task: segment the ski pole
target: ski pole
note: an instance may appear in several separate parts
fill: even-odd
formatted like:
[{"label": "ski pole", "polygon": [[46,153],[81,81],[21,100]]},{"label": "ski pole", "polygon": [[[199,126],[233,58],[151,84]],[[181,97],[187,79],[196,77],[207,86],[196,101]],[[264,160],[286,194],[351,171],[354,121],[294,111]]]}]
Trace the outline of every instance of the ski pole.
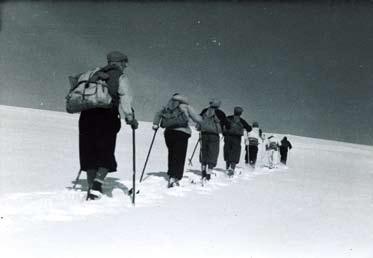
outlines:
[{"label": "ski pole", "polygon": [[156,134],[158,130],[157,128],[154,132],[152,140],[147,154],[146,161],[145,161],[143,169],[141,174],[140,181],[138,182],[142,182],[142,181],[144,174],[145,169],[147,165],[148,160],[150,155],[150,153],[152,149],[153,144],[156,136]]},{"label": "ski pole", "polygon": [[[135,189],[136,179],[136,149],[135,134],[135,130],[136,129],[132,128],[132,141],[133,163],[133,185],[132,200],[132,204],[135,205],[135,197],[136,193]],[[135,119],[135,116],[134,111],[132,108],[133,119]]]},{"label": "ski pole", "polygon": [[73,189],[75,189],[81,174],[82,170],[80,169],[76,178],[74,182]]},{"label": "ski pole", "polygon": [[195,145],[194,149],[191,156],[188,160],[188,165],[190,166],[194,165],[192,163],[192,160],[194,156],[195,152],[199,142],[200,142],[201,138],[200,137]]}]

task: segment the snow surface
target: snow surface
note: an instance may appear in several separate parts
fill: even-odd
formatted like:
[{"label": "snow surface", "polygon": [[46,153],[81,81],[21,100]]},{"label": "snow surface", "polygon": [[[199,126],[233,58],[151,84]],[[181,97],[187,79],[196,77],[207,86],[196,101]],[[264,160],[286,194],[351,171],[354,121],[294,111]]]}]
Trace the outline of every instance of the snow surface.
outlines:
[{"label": "snow surface", "polygon": [[[232,257],[272,258],[345,257],[373,258],[373,147],[287,135],[294,147],[290,153],[288,166],[272,170],[264,168],[250,169],[241,162],[238,169],[242,174],[229,179],[223,172],[224,164],[221,154],[215,176],[205,187],[190,182],[199,180],[199,164],[196,156],[191,167],[187,166],[180,188],[166,189],[167,152],[161,130],[157,135],[143,182],[134,207],[127,192],[132,183],[132,131],[124,123],[118,137],[116,156],[119,164],[117,173],[109,174],[104,187],[105,195],[101,200],[85,202],[86,185],[84,172],[75,190],[71,189],[79,168],[78,151],[78,116],[63,113],[5,106],[0,106],[0,257],[70,258],[77,257]],[[137,177],[139,178],[153,134],[150,123],[142,122],[136,133]],[[198,135],[195,131],[189,142],[188,158],[191,154]]]}]

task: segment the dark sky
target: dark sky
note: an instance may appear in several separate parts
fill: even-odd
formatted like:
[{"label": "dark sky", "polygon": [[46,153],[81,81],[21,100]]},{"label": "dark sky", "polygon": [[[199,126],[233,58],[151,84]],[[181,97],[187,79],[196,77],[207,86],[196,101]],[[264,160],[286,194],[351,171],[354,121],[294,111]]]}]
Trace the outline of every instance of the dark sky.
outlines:
[{"label": "dark sky", "polygon": [[64,99],[69,88],[67,76],[85,71],[91,68],[105,64],[107,51],[120,50],[128,54],[130,61],[129,74],[135,96],[134,104],[139,120],[151,120],[155,110],[165,103],[172,93],[179,92],[188,96],[193,106],[198,110],[204,108],[211,97],[221,98],[222,109],[231,115],[234,106],[239,105],[244,108],[243,116],[249,123],[257,119],[265,131],[292,134],[373,145],[373,91],[372,87],[373,43],[373,3],[366,1],[359,2],[353,1],[322,1],[315,3],[311,1],[290,1],[286,2],[266,1],[247,2],[231,1],[210,2],[166,1],[155,2],[83,1],[8,1],[1,4],[0,61],[0,104],[64,111]]}]

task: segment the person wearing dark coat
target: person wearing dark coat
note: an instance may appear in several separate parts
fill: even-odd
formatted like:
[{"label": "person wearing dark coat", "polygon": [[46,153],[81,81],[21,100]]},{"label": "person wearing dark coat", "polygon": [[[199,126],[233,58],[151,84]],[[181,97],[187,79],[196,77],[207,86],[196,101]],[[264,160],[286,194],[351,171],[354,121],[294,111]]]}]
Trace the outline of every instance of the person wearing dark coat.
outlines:
[{"label": "person wearing dark coat", "polygon": [[280,159],[281,163],[285,164],[286,166],[288,150],[292,149],[292,145],[291,144],[287,139],[287,137],[285,137],[281,140],[280,151]]},{"label": "person wearing dark coat", "polygon": [[202,122],[197,124],[197,130],[199,130],[201,134],[200,160],[202,173],[202,179],[210,180],[213,168],[217,165],[217,161],[219,153],[220,143],[220,135],[223,131],[224,128],[230,128],[230,124],[226,117],[226,114],[221,110],[219,108],[222,102],[214,99],[209,102],[209,107],[203,109],[200,115],[202,118]]},{"label": "person wearing dark coat", "polygon": [[115,172],[117,169],[117,164],[115,156],[116,137],[121,127],[120,117],[124,118],[127,124],[131,125],[132,129],[137,129],[138,123],[132,114],[131,105],[132,98],[127,76],[124,74],[124,70],[127,66],[128,62],[127,56],[122,53],[114,50],[107,55],[108,64],[91,76],[90,81],[101,80],[105,80],[110,94],[112,98],[112,108],[95,108],[87,110],[81,112],[79,120],[79,153],[81,170],[87,172],[87,181],[90,191],[87,199],[96,199],[102,194],[102,185],[106,176],[110,172]]},{"label": "person wearing dark coat", "polygon": [[[186,97],[177,93],[175,93],[168,102],[167,105],[157,112],[153,120],[153,130],[158,130],[159,126],[164,127],[164,136],[168,152],[168,169],[167,173],[168,177],[168,187],[179,186],[179,182],[183,177],[188,141],[192,133],[189,122],[191,120],[197,123],[202,121],[202,118],[196,113]],[[180,118],[175,122],[168,118],[167,119],[166,110],[171,110],[171,112],[178,112]],[[169,122],[165,122],[165,120],[169,120]]]},{"label": "person wearing dark coat", "polygon": [[238,164],[240,159],[241,153],[241,139],[243,135],[245,129],[248,133],[252,130],[251,126],[241,117],[243,110],[241,107],[235,107],[233,115],[226,117],[230,124],[230,128],[224,131],[224,159],[226,162],[226,167],[228,175],[230,176],[234,175],[236,164]]}]

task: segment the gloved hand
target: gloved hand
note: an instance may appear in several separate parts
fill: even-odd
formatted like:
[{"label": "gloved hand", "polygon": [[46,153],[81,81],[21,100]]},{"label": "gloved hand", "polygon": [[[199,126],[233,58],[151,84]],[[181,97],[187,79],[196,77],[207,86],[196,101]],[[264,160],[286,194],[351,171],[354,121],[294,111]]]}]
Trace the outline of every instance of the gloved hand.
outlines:
[{"label": "gloved hand", "polygon": [[153,124],[152,129],[156,131],[157,129],[158,131],[159,126],[155,124]]},{"label": "gloved hand", "polygon": [[131,128],[135,130],[138,129],[138,121],[134,118],[130,120],[126,120],[127,124],[131,126]]}]

